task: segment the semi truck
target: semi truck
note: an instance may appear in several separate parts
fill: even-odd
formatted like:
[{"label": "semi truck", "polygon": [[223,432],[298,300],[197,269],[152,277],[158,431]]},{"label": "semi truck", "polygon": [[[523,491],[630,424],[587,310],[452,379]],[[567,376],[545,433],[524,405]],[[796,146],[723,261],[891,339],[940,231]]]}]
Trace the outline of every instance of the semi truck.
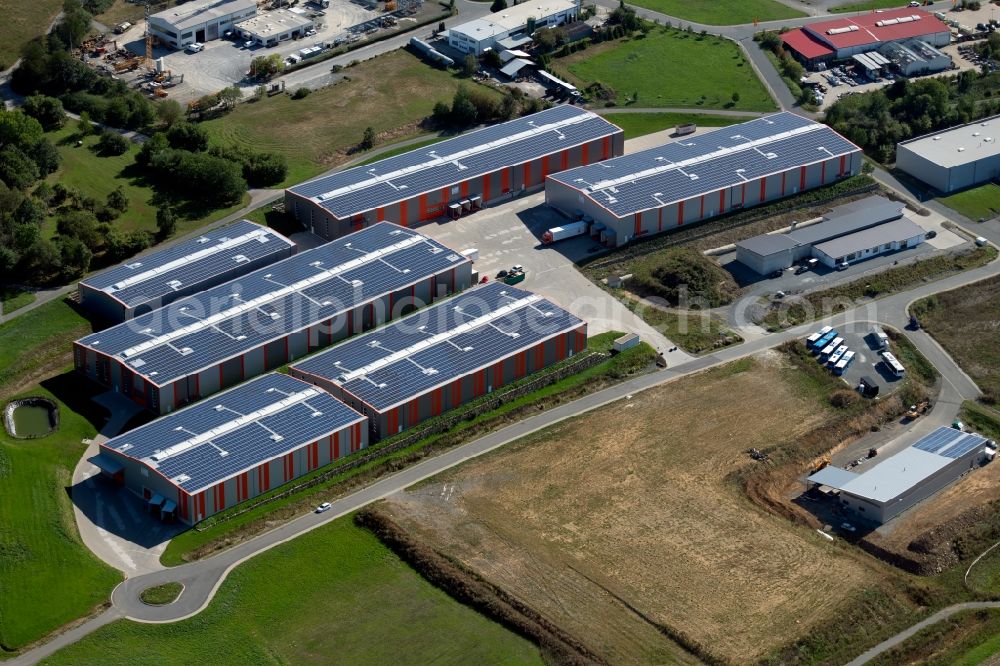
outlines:
[{"label": "semi truck", "polygon": [[579,221],[573,222],[564,225],[553,227],[544,232],[542,236],[543,243],[548,244],[562,240],[587,234],[589,225],[584,219]]},{"label": "semi truck", "polygon": [[675,127],[674,134],[676,136],[684,136],[692,134],[697,131],[697,124],[693,123],[689,123],[685,124],[682,124]]}]

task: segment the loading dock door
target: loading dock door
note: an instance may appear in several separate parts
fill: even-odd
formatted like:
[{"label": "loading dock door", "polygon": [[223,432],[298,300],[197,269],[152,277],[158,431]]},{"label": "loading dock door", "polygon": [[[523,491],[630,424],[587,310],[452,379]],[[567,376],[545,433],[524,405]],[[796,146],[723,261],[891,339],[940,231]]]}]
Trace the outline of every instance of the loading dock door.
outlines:
[{"label": "loading dock door", "polygon": [[196,32],[195,41],[202,43],[206,42],[205,34],[205,30],[201,29]]}]

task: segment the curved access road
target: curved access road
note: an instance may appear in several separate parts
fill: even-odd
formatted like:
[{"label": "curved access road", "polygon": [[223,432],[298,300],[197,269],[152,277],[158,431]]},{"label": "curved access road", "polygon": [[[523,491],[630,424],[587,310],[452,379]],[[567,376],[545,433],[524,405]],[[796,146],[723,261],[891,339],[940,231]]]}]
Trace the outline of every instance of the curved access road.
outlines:
[{"label": "curved access road", "polygon": [[983,602],[968,602],[956,604],[940,610],[914,625],[877,645],[851,661],[847,666],[862,666],[881,654],[899,645],[923,629],[962,611],[1000,608],[1000,601],[985,601]]}]

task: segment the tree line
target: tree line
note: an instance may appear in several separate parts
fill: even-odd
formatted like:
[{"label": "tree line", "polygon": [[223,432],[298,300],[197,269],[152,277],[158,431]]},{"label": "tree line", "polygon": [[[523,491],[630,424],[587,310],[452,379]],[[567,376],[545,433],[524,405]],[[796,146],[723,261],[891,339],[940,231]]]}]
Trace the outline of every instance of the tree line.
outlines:
[{"label": "tree line", "polygon": [[[182,210],[204,212],[239,202],[249,187],[275,186],[286,178],[287,166],[283,156],[236,146],[211,145],[205,128],[184,120],[184,110],[174,99],[154,103],[138,91],[91,68],[71,54],[91,32],[91,11],[101,11],[103,0],[65,0],[62,18],[49,33],[25,45],[20,66],[12,73],[11,86],[26,98],[20,110],[0,113],[0,281],[42,284],[68,281],[81,276],[96,265],[115,264],[173,233]],[[67,109],[80,115],[72,138],[81,145],[86,136],[98,133],[94,148],[98,156],[124,155],[132,143],[117,130],[134,130],[151,135],[137,154],[132,172],[140,183],[156,185],[157,233],[142,230],[122,231],[113,222],[130,207],[127,192],[119,186],[102,201],[59,183],[45,180],[59,168],[59,152],[43,134],[64,127]],[[199,111],[231,108],[242,98],[239,89],[225,90],[198,101]],[[47,220],[52,220],[55,230],[43,228]],[[98,130],[93,123],[109,126]]]},{"label": "tree line", "polygon": [[872,157],[882,163],[894,162],[897,142],[1000,113],[1000,73],[982,74],[972,70],[966,70],[956,75],[915,80],[897,79],[893,84],[876,91],[841,97],[826,111],[825,122],[844,136],[861,147]]}]

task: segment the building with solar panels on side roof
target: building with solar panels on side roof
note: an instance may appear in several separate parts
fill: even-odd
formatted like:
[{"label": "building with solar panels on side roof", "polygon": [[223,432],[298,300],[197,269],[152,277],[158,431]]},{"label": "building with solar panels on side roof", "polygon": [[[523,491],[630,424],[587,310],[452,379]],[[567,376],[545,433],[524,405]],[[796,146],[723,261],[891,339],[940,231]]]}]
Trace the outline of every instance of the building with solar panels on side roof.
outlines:
[{"label": "building with solar panels on side roof", "polygon": [[915,443],[860,474],[830,466],[824,468],[808,477],[807,481],[815,486],[825,486],[838,490],[841,503],[859,518],[879,524],[886,523],[921,501],[930,497],[972,470],[993,458],[995,450],[987,439],[979,435],[941,426]]},{"label": "building with solar panels on side roof", "polygon": [[591,236],[610,247],[620,246],[636,238],[694,224],[731,211],[765,203],[847,178],[861,172],[862,150],[825,125],[785,111],[596,164],[569,169],[546,177],[546,202],[572,216],[592,217]]},{"label": "building with solar panels on side roof", "polygon": [[99,383],[120,392],[151,411],[161,414],[282,365],[352,335],[372,328],[439,298],[466,288],[471,283],[471,262],[465,257],[419,233],[388,223],[382,223],[294,256],[116,326],[83,337],[74,343],[74,367]]},{"label": "building with solar panels on side roof", "polygon": [[582,351],[586,344],[586,323],[540,296],[500,283],[490,283],[477,287],[385,327],[354,338],[291,366],[290,374],[325,389],[368,417],[372,441],[397,433],[500,388]]},{"label": "building with solar panels on side roof", "polygon": [[457,217],[490,203],[507,200],[520,193],[542,188],[548,174],[622,155],[624,151],[624,134],[621,129],[593,113],[573,106],[562,105],[510,121],[470,132],[429,146],[315,179],[288,189],[285,194],[285,209],[309,230],[325,238],[336,238],[383,219],[406,226],[445,216]]},{"label": "building with solar panels on side roof", "polygon": [[98,455],[90,459],[106,477],[146,500],[149,509],[166,520],[177,519],[190,525],[280,486],[367,446],[366,418],[321,389],[280,373],[269,373],[196,404],[184,408],[100,444]]},{"label": "building with solar panels on side roof", "polygon": [[247,220],[243,220],[132,259],[128,262],[80,280],[78,291],[81,304],[102,318],[114,322],[120,322],[151,311],[176,300],[215,286],[290,256],[295,253],[295,244],[279,233]]}]

